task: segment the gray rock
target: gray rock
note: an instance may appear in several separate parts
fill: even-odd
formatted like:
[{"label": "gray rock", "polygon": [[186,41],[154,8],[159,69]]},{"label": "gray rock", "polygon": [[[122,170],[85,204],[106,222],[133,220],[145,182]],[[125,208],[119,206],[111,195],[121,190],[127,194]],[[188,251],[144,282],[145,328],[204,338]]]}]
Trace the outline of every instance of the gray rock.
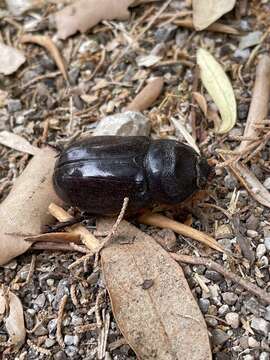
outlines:
[{"label": "gray rock", "polygon": [[13,113],[21,110],[22,109],[22,105],[20,100],[18,99],[10,99],[10,101],[9,99],[7,103],[8,111],[11,113]]},{"label": "gray rock", "polygon": [[78,316],[73,313],[71,313],[71,324],[75,326],[77,326],[82,325],[83,321],[83,319],[82,318]]},{"label": "gray rock", "polygon": [[65,335],[64,339],[64,343],[68,346],[72,345],[77,346],[79,343],[79,336],[77,335]]},{"label": "gray rock", "polygon": [[176,25],[170,24],[165,25],[167,26],[163,26],[157,29],[159,30],[155,31],[155,38],[157,42],[165,42],[169,41],[173,39],[176,33],[176,31],[178,27]]},{"label": "gray rock", "polygon": [[214,329],[212,333],[212,341],[215,346],[224,344],[229,338],[229,337],[225,332],[220,329]]},{"label": "gray rock", "polygon": [[266,248],[264,244],[260,244],[257,247],[256,252],[256,256],[259,260],[264,254],[265,256],[266,251]]},{"label": "gray rock", "polygon": [[228,313],[229,311],[229,306],[226,304],[222,305],[218,310],[218,314],[222,317]]},{"label": "gray rock", "polygon": [[251,322],[251,328],[252,328],[260,334],[266,336],[267,336],[270,330],[270,324],[269,322],[262,318],[253,318]]},{"label": "gray rock", "polygon": [[238,297],[235,293],[231,292],[226,292],[222,294],[222,297],[225,303],[229,305],[234,305],[236,302],[238,298]]},{"label": "gray rock", "polygon": [[78,348],[74,346],[68,346],[65,348],[65,352],[67,356],[72,358],[73,357],[75,356],[78,351]]},{"label": "gray rock", "polygon": [[255,359],[252,355],[248,354],[249,355],[245,355],[243,358],[243,360],[255,360]]},{"label": "gray rock", "polygon": [[34,332],[34,333],[36,336],[40,336],[47,335],[48,333],[48,329],[41,324]]},{"label": "gray rock", "polygon": [[59,304],[61,300],[65,294],[69,294],[68,280],[64,279],[61,279],[58,284],[56,293],[55,298],[52,304],[53,308],[57,310],[58,310],[59,306]]},{"label": "gray rock", "polygon": [[143,115],[140,112],[128,111],[127,112],[119,113],[114,115],[108,116],[100,120],[94,132],[94,136],[110,135],[127,136],[139,136],[141,135],[148,136],[150,132],[150,123],[148,119]]},{"label": "gray rock", "polygon": [[54,360],[66,360],[68,359],[64,351],[58,351],[54,356]]},{"label": "gray rock", "polygon": [[234,329],[237,329],[239,326],[239,314],[234,312],[230,312],[225,315],[225,319],[228,324]]},{"label": "gray rock", "polygon": [[248,49],[240,50],[242,49],[236,49],[233,56],[236,59],[243,60],[247,60],[250,55],[250,50]]},{"label": "gray rock", "polygon": [[270,252],[270,237],[266,237],[264,240],[264,244],[268,252],[269,250]]},{"label": "gray rock", "polygon": [[270,190],[270,177],[267,177],[263,184],[266,188],[266,189]]},{"label": "gray rock", "polygon": [[255,348],[260,346],[260,344],[254,337],[250,336],[248,339],[248,344],[250,348]]},{"label": "gray rock", "polygon": [[251,297],[246,301],[244,303],[245,309],[246,307],[247,312],[249,312],[253,314],[257,317],[259,317],[264,316],[265,312],[265,308],[259,304],[257,300],[256,299]]},{"label": "gray rock", "polygon": [[247,236],[251,238],[256,238],[258,236],[258,232],[254,230],[249,229],[248,231],[247,229]]},{"label": "gray rock", "polygon": [[46,297],[44,293],[40,294],[34,301],[34,304],[38,305],[38,306],[41,310],[44,306],[46,301]]},{"label": "gray rock", "polygon": [[269,360],[270,358],[269,353],[265,352],[262,352],[260,355],[259,360]]},{"label": "gray rock", "polygon": [[46,339],[44,344],[46,348],[51,348],[56,342],[56,340],[48,338]]},{"label": "gray rock", "polygon": [[49,335],[52,336],[54,336],[56,332],[57,324],[57,319],[53,319],[51,320],[50,320],[47,326],[48,332],[49,330]]},{"label": "gray rock", "polygon": [[204,275],[206,278],[211,280],[215,282],[218,282],[223,280],[224,279],[222,275],[215,271],[211,270],[207,270]]},{"label": "gray rock", "polygon": [[227,174],[224,179],[224,183],[226,188],[230,190],[234,190],[238,186],[238,182],[235,177],[229,174]]},{"label": "gray rock", "polygon": [[213,328],[217,326],[218,325],[218,321],[214,318],[210,317],[207,317],[206,320],[207,325],[213,327]]},{"label": "gray rock", "polygon": [[268,321],[270,321],[270,305],[266,307],[266,311],[264,315],[264,319]]},{"label": "gray rock", "polygon": [[202,312],[202,313],[206,314],[208,311],[210,305],[210,301],[208,299],[200,298],[199,301],[199,306]]}]

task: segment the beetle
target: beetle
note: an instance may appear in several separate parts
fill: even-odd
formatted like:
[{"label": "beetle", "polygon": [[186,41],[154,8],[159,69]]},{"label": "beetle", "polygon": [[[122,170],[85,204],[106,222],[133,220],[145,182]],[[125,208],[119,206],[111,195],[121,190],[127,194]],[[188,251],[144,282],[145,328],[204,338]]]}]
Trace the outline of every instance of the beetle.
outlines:
[{"label": "beetle", "polygon": [[118,214],[121,209],[124,197],[129,197],[128,213],[135,213],[154,204],[176,204],[181,202],[206,184],[210,169],[206,159],[198,155],[193,148],[180,142],[169,139],[160,139],[154,140],[144,136],[93,136],[75,142],[66,148],[60,155],[56,163],[53,176],[53,181],[56,192],[67,204],[78,207],[83,210],[93,214],[112,215]]}]

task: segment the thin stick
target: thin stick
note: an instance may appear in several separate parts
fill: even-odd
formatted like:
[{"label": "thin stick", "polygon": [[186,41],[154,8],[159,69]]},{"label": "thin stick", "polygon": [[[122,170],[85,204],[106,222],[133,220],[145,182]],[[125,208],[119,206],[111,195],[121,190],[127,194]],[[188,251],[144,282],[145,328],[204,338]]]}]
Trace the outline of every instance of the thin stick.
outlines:
[{"label": "thin stick", "polygon": [[[91,251],[96,252],[99,247],[99,241],[95,238],[93,234],[88,231],[84,226],[80,224],[77,224],[65,229],[69,232],[80,235],[82,243]],[[51,203],[49,207],[49,211],[57,220],[62,222],[69,221],[74,218],[70,215],[70,214],[60,207],[55,204]]]},{"label": "thin stick", "polygon": [[263,302],[270,304],[270,294],[265,291],[266,290],[261,289],[257,286],[235,274],[230,271],[224,269],[222,266],[208,258],[194,257],[186,255],[171,253],[171,257],[178,262],[186,263],[194,265],[203,265],[210,269],[211,269],[223,275],[224,277],[229,279],[238,284],[251,293],[259,298]]},{"label": "thin stick", "polygon": [[43,241],[50,242],[65,242],[63,243],[69,242],[80,243],[81,241],[81,237],[79,234],[67,233],[63,233],[57,232],[59,233],[48,233],[32,236],[28,237],[24,239],[25,241],[36,242],[45,242]]},{"label": "thin stick", "polygon": [[118,227],[124,216],[128,205],[129,199],[128,197],[124,198],[124,199],[122,207],[117,219],[112,228],[110,232],[100,245],[101,249],[110,243],[117,231]]},{"label": "thin stick", "polygon": [[57,320],[56,341],[57,339],[58,344],[63,348],[64,348],[64,342],[61,330],[63,317],[64,313],[65,306],[67,302],[67,299],[68,297],[66,293],[61,300],[59,307],[58,315]]},{"label": "thin stick", "polygon": [[[252,98],[245,129],[243,137],[255,137],[259,136],[258,131],[253,125],[266,119],[268,113],[268,109],[270,98],[270,56],[264,55],[260,60],[257,66],[256,73],[256,78],[253,91]],[[245,149],[250,142],[243,139],[238,150],[240,151]]]},{"label": "thin stick", "polygon": [[[225,33],[233,35],[240,35],[240,32],[234,28],[230,26],[216,22],[216,23],[211,24],[211,25],[203,30],[208,31],[216,32]],[[187,18],[187,19],[173,21],[173,24],[183,27],[191,29],[195,29],[193,24],[193,20],[191,18]]]},{"label": "thin stick", "polygon": [[208,235],[202,232],[192,228],[186,225],[170,219],[162,215],[156,214],[148,212],[138,218],[139,222],[149,225],[157,226],[158,227],[171,229],[177,233],[191,238],[204,244],[212,248],[221,252],[225,252],[225,250],[215,239]]},{"label": "thin stick", "polygon": [[96,67],[90,76],[88,80],[88,81],[92,79],[96,74],[102,66],[105,60],[106,56],[106,51],[105,47],[102,51],[100,60],[97,65]]}]

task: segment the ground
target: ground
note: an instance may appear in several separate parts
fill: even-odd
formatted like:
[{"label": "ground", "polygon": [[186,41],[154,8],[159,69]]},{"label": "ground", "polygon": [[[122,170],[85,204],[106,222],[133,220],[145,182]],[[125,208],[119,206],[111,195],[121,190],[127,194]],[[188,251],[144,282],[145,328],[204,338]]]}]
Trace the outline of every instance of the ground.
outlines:
[{"label": "ground", "polygon": [[[244,130],[254,85],[256,65],[261,54],[270,54],[270,37],[266,36],[251,60],[252,48],[239,49],[240,36],[208,31],[197,32],[178,26],[176,20],[191,11],[190,1],[172,1],[158,17],[159,3],[145,4],[132,9],[130,21],[103,21],[86,34],[77,34],[64,41],[56,41],[67,66],[70,83],[68,87],[50,55],[42,48],[34,44],[19,44],[19,39],[24,29],[53,38],[55,34],[47,17],[55,11],[56,5],[51,4],[21,17],[4,16],[0,21],[0,40],[7,44],[22,47],[27,60],[14,75],[5,76],[0,74],[0,88],[8,93],[5,104],[0,107],[0,130],[7,130],[22,136],[35,145],[58,145],[80,132],[92,132],[102,117],[122,111],[151,76],[164,76],[165,84],[162,94],[152,107],[143,113],[151,119],[151,137],[175,137],[175,129],[170,121],[170,117],[185,117],[187,129],[196,131],[198,144],[203,154],[217,165],[222,162],[217,149],[235,149]],[[93,270],[93,258],[70,271],[67,267],[82,255],[77,252],[33,251],[23,254],[0,269],[0,282],[10,287],[22,299],[28,340],[16,354],[4,356],[8,359],[49,359],[48,350],[56,360],[73,359],[97,359],[101,341],[98,329],[94,327],[78,329],[81,325],[97,323],[97,310],[102,320],[110,316],[106,359],[124,360],[137,358],[123,339],[114,319],[101,272]],[[208,186],[207,193],[199,203],[173,215],[177,220],[188,221],[196,228],[214,235],[223,246],[241,256],[231,261],[225,256],[201,246],[189,239],[169,231],[144,226],[143,230],[156,237],[162,237],[174,244],[173,251],[191,255],[197,254],[206,255],[231,271],[249,280],[266,291],[270,284],[269,273],[270,231],[269,209],[258,203],[242,186],[225,167],[216,167],[216,175]],[[238,285],[202,265],[183,265],[187,280],[206,320],[211,341],[214,359],[253,359],[268,360],[270,351],[270,309]],[[206,120],[192,96],[192,91],[203,93],[211,101],[198,79],[196,68],[196,51],[199,46],[206,48],[222,65],[229,77],[236,95],[238,111],[237,123],[230,132],[221,136],[213,133],[213,123]],[[223,21],[242,32],[269,31],[269,19],[270,5],[268,1],[238,1],[235,9],[223,17]],[[31,156],[0,145],[0,197],[2,201],[11,189],[14,181],[25,167]],[[267,143],[259,154],[249,161],[248,165],[260,181],[269,189],[269,147]],[[62,327],[65,345],[63,350],[56,339],[56,324],[59,302],[66,293],[67,297]],[[234,191],[239,191],[236,220],[229,219],[219,208],[228,209]],[[151,66],[141,66],[139,57],[149,54],[160,55],[160,60]],[[7,332],[0,323],[0,343],[7,342]],[[248,255],[243,257],[243,246],[248,246]]]}]

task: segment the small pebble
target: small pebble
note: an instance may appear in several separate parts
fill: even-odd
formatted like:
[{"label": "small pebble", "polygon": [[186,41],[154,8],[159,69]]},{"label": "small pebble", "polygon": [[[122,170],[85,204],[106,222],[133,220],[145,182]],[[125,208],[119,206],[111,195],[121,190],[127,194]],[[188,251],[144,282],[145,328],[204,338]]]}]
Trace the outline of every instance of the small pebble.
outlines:
[{"label": "small pebble", "polygon": [[250,336],[248,339],[248,344],[250,348],[254,348],[260,346],[260,344],[255,338]]},{"label": "small pebble", "polygon": [[75,356],[78,351],[78,348],[75,346],[68,346],[65,348],[65,352],[69,358],[70,356],[71,358]]},{"label": "small pebble", "polygon": [[269,304],[266,308],[266,313],[265,311],[264,318],[265,320],[270,321],[270,306]]},{"label": "small pebble", "polygon": [[202,312],[202,313],[206,314],[208,311],[210,305],[210,301],[208,299],[200,298],[199,301],[199,306]]},{"label": "small pebble", "polygon": [[77,346],[79,343],[79,339],[78,335],[65,335],[64,339],[64,343],[69,346],[72,345],[73,345]]},{"label": "small pebble", "polygon": [[54,360],[66,360],[68,359],[64,351],[58,351],[54,356]]},{"label": "small pebble", "polygon": [[255,360],[253,356],[249,354],[247,356],[246,354],[243,358],[243,360]]},{"label": "small pebble", "polygon": [[175,25],[171,24],[167,24],[166,26],[159,27],[155,33],[154,35],[157,42],[166,42],[171,40],[175,37],[176,31],[179,28]]},{"label": "small pebble", "polygon": [[207,325],[208,325],[214,328],[215,327],[218,325],[218,322],[215,318],[211,317],[206,317],[206,321]]},{"label": "small pebble", "polygon": [[259,260],[264,254],[265,256],[266,251],[266,248],[264,244],[260,244],[257,247],[256,252],[256,256]]},{"label": "small pebble", "polygon": [[243,60],[247,60],[250,55],[250,50],[248,49],[240,50],[242,49],[236,49],[233,55],[234,58],[236,59]]},{"label": "small pebble", "polygon": [[141,135],[148,136],[150,131],[150,123],[148,119],[144,115],[139,112],[131,111],[124,112],[106,117],[100,120],[94,132],[95,137],[96,136],[112,135],[117,136],[139,136]]},{"label": "small pebble", "polygon": [[230,174],[227,174],[224,179],[224,183],[226,188],[230,190],[234,190],[238,186],[238,182],[235,177]]},{"label": "small pebble", "polygon": [[46,297],[44,293],[41,294],[32,302],[37,305],[38,305],[38,306],[41,310],[44,306],[46,301]]},{"label": "small pebble", "polygon": [[215,271],[211,270],[207,270],[204,275],[206,278],[211,280],[215,282],[218,282],[223,280],[224,279],[222,275],[219,273]]},{"label": "small pebble", "polygon": [[71,316],[71,324],[75,326],[78,326],[83,324],[83,319],[80,317],[72,313]]},{"label": "small pebble", "polygon": [[47,335],[48,333],[48,329],[41,324],[34,332],[34,333],[36,336],[40,336]]},{"label": "small pebble", "polygon": [[265,352],[262,352],[260,355],[259,360],[269,360],[270,358],[270,357],[269,353]]},{"label": "small pebble", "polygon": [[214,329],[212,332],[212,341],[215,346],[224,344],[229,338],[229,336],[223,330],[219,329]]},{"label": "small pebble", "polygon": [[270,237],[266,237],[264,240],[264,244],[268,252],[269,250],[270,252]]},{"label": "small pebble", "polygon": [[227,304],[223,304],[218,310],[218,312],[219,316],[223,317],[224,316],[229,312],[229,306]]},{"label": "small pebble", "polygon": [[225,315],[225,319],[228,324],[234,329],[237,329],[239,326],[239,314],[234,312],[230,312]]},{"label": "small pebble", "polygon": [[44,344],[46,348],[50,348],[57,342],[53,339],[48,338],[45,340],[45,344]]},{"label": "small pebble", "polygon": [[262,318],[253,318],[251,322],[251,328],[258,332],[259,334],[267,336],[270,330],[270,323],[264,319]]},{"label": "small pebble", "polygon": [[234,305],[236,302],[238,298],[238,297],[235,293],[231,292],[226,292],[222,294],[222,297],[225,303],[229,305]]},{"label": "small pebble", "polygon": [[267,177],[263,184],[266,189],[270,190],[270,177]]},{"label": "small pebble", "polygon": [[249,230],[251,229],[247,230],[247,236],[251,238],[254,238],[258,236],[258,232],[254,230]]},{"label": "small pebble", "polygon": [[20,100],[16,99],[10,99],[10,101],[9,99],[7,103],[8,111],[11,113],[13,113],[21,110],[22,109],[22,105]]}]

